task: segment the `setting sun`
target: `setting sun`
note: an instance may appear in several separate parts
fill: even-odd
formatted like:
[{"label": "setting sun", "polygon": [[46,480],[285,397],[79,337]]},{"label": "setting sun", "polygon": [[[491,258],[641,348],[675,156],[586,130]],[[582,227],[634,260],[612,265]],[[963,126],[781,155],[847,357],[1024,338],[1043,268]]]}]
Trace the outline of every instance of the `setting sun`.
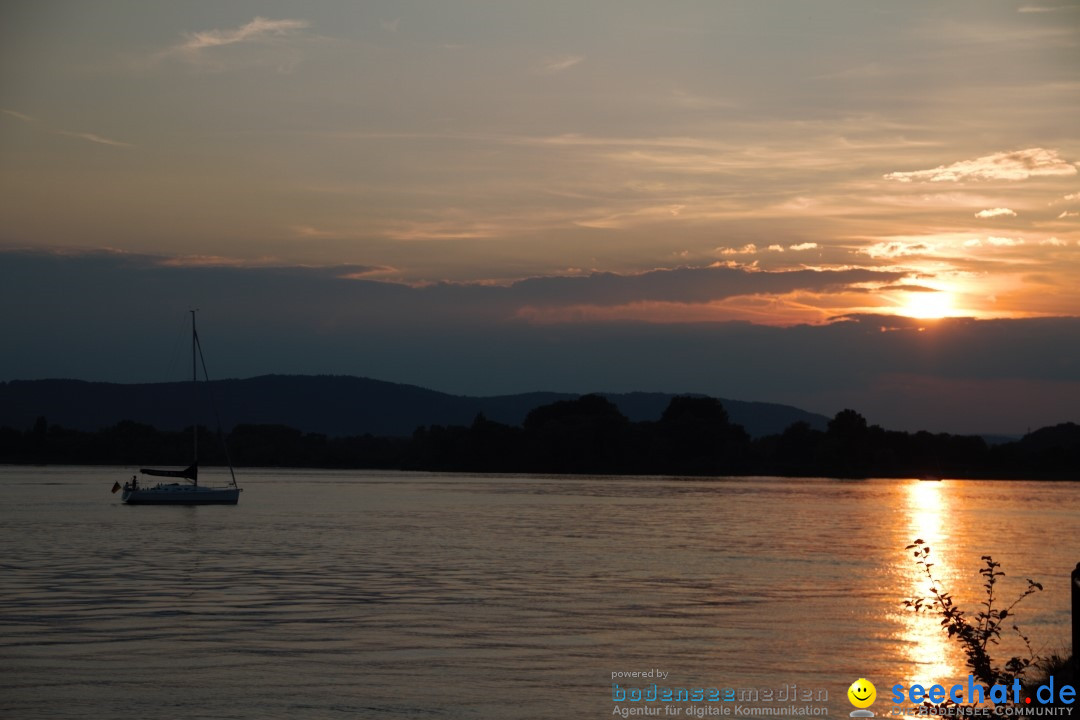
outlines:
[{"label": "setting sun", "polygon": [[948,316],[954,312],[952,293],[941,291],[933,291],[931,292],[908,292],[899,314],[920,319],[936,319]]}]

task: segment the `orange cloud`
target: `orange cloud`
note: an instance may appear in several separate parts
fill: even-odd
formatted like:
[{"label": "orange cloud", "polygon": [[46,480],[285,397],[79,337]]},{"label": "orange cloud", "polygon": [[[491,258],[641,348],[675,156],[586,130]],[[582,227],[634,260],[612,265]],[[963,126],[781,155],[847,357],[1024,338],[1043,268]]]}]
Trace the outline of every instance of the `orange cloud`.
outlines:
[{"label": "orange cloud", "polygon": [[902,182],[955,182],[971,180],[1025,180],[1032,177],[1049,176],[1065,176],[1077,174],[1077,167],[1060,156],[1057,150],[1036,147],[1010,152],[1003,152],[941,166],[932,169],[906,172],[894,172],[884,175],[884,179]]},{"label": "orange cloud", "polygon": [[999,217],[1016,217],[1017,213],[1009,208],[1000,207],[978,211],[974,216],[977,218],[985,219]]}]

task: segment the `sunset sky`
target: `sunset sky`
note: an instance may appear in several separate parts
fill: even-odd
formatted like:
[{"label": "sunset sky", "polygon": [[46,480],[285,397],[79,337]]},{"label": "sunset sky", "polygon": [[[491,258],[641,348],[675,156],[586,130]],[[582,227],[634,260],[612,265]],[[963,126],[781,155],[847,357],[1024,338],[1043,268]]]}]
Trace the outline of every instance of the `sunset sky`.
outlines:
[{"label": "sunset sky", "polygon": [[1080,417],[1080,2],[917,1],[513,2],[8,2],[0,7],[0,321],[6,333],[0,380],[62,376],[126,382],[171,379],[168,357],[186,308],[199,306],[217,376],[247,377],[271,372],[357,374],[463,393],[657,390],[789,403],[829,415],[850,406],[887,428],[1009,433]]}]

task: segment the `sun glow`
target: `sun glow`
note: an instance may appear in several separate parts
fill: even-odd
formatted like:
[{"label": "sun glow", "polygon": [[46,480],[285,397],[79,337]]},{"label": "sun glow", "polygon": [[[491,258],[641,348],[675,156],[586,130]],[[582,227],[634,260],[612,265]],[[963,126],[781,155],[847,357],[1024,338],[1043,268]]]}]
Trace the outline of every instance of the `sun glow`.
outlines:
[{"label": "sun glow", "polygon": [[899,312],[903,315],[914,318],[925,319],[933,319],[944,318],[954,313],[953,297],[951,293],[943,291],[930,291],[928,292],[907,292]]}]

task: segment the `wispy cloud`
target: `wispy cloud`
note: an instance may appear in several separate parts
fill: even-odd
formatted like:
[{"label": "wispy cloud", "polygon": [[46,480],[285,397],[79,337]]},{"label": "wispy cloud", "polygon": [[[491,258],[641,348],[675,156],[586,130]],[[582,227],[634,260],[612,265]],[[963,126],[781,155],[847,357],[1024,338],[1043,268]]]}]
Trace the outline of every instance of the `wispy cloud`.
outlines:
[{"label": "wispy cloud", "polygon": [[751,254],[755,254],[758,250],[757,245],[750,243],[738,248],[724,247],[717,248],[717,252],[722,255]]},{"label": "wispy cloud", "polygon": [[134,147],[133,144],[104,137],[93,133],[77,132],[52,128],[47,122],[43,123],[32,117],[23,113],[8,109],[0,109],[0,114],[8,115],[26,123],[33,123],[39,126],[45,132],[50,132],[57,135],[76,138],[99,144],[117,147]]},{"label": "wispy cloud", "polygon": [[309,239],[314,239],[341,238],[348,234],[339,231],[316,227],[309,225],[295,225],[290,228],[298,237]]},{"label": "wispy cloud", "polygon": [[1064,219],[1072,217],[1080,217],[1080,211],[1063,211],[1058,217],[1058,219]]},{"label": "wispy cloud", "polygon": [[815,249],[819,247],[817,243],[811,242],[803,242],[805,243],[794,244],[789,246],[789,249],[793,251],[803,251]]},{"label": "wispy cloud", "polygon": [[579,55],[563,55],[557,57],[545,59],[540,64],[537,70],[538,74],[555,74],[563,72],[579,64],[585,60],[585,56]]},{"label": "wispy cloud", "polygon": [[934,247],[928,243],[922,242],[882,241],[863,248],[859,251],[875,259],[886,258],[893,258],[923,255],[934,251]]},{"label": "wispy cloud", "polygon": [[171,48],[173,52],[193,54],[206,49],[248,42],[254,42],[283,37],[309,26],[308,21],[292,19],[273,20],[257,16],[246,24],[234,29],[216,29],[184,34],[185,41]]},{"label": "wispy cloud", "polygon": [[15,111],[7,109],[0,109],[0,113],[2,113],[16,118],[25,122],[33,122],[34,118],[25,114]]},{"label": "wispy cloud", "polygon": [[997,153],[930,169],[907,172],[894,172],[884,175],[884,179],[902,182],[956,182],[970,180],[1025,180],[1032,177],[1077,175],[1077,167],[1060,156],[1057,150],[1036,147],[1017,151]]},{"label": "wispy cloud", "polygon": [[[972,269],[972,262],[979,262],[973,252],[981,248],[984,252],[993,250],[999,253],[1011,248],[1016,249],[1044,244],[1033,238],[1030,243],[1024,237],[988,236],[975,236],[964,233],[942,233],[929,236],[915,237],[904,236],[889,238],[866,246],[856,251],[877,260],[893,260],[906,257],[910,268],[918,268],[939,277],[950,266],[953,273],[963,273],[965,268]],[[1029,255],[1024,262],[1036,263],[1039,258]],[[925,261],[932,261],[932,265],[928,265]]]},{"label": "wispy cloud", "polygon": [[1016,217],[1018,213],[1008,208],[999,207],[983,210],[975,213],[974,217],[983,219],[999,217]]},{"label": "wispy cloud", "polygon": [[199,268],[233,267],[238,268],[260,267],[272,264],[262,261],[212,255],[186,255],[161,259],[157,264],[162,267]]},{"label": "wispy cloud", "polygon": [[476,221],[461,218],[441,220],[402,222],[397,226],[386,230],[385,235],[394,240],[406,241],[427,240],[434,241],[449,240],[482,239],[496,237],[505,230],[504,226],[496,222]]},{"label": "wispy cloud", "polygon": [[93,133],[86,133],[61,130],[56,130],[57,134],[81,139],[100,144],[117,147],[134,147],[132,144],[107,138]]},{"label": "wispy cloud", "polygon": [[147,58],[151,64],[172,60],[177,60],[205,70],[221,71],[238,64],[252,66],[276,66],[280,72],[290,72],[302,59],[297,49],[286,43],[310,26],[309,21],[298,19],[271,19],[257,16],[250,21],[236,28],[221,28],[182,33],[182,41],[164,49]]},{"label": "wispy cloud", "polygon": [[1069,10],[1075,10],[1077,6],[1062,6],[1023,6],[1017,9],[1017,13],[1046,13]]},{"label": "wispy cloud", "polygon": [[839,71],[816,76],[816,79],[870,79],[883,77],[888,75],[895,74],[896,70],[888,68],[876,62],[871,62],[848,68]]}]

